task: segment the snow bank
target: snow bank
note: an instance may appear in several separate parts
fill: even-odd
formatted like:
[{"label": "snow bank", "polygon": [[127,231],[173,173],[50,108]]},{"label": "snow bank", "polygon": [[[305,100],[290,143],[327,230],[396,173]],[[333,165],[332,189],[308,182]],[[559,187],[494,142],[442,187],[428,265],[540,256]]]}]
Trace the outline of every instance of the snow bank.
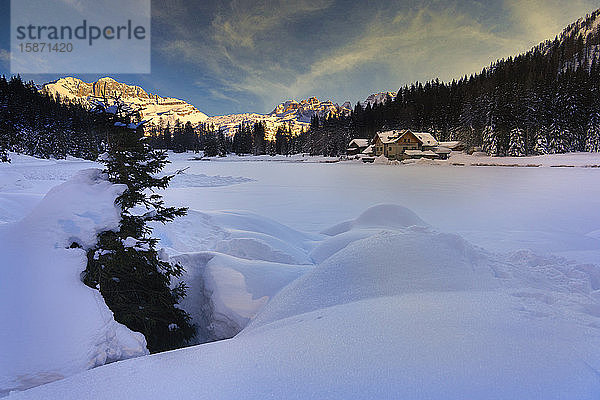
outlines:
[{"label": "snow bank", "polygon": [[191,314],[193,321],[202,328],[198,333],[197,342],[205,342],[232,337],[244,328],[269,299],[285,286],[312,267],[312,261],[308,254],[314,237],[294,230],[271,219],[243,211],[202,212],[190,210],[187,215],[166,225],[156,224],[154,232],[174,262],[178,262],[186,268],[182,279],[188,287],[187,296],[181,303],[182,308]]},{"label": "snow bank", "polygon": [[322,233],[329,236],[315,247],[310,254],[311,258],[319,264],[351,243],[371,236],[383,229],[391,229],[406,228],[412,226],[417,226],[426,227],[428,225],[412,211],[404,207],[391,204],[382,204],[370,208],[363,213],[357,218],[352,220],[346,221],[324,230]]},{"label": "snow bank", "polygon": [[382,154],[382,155],[375,157],[375,159],[373,162],[373,164],[394,165],[399,165],[400,163],[399,161],[395,160],[391,160]]},{"label": "snow bank", "polygon": [[408,208],[392,204],[383,204],[371,207],[354,220],[347,221],[327,229],[322,232],[327,235],[334,236],[356,228],[403,228],[411,226],[428,226],[425,222],[412,211]]},{"label": "snow bank", "polygon": [[250,327],[262,325],[281,319],[326,307],[361,300],[366,298],[390,296],[408,293],[438,291],[465,291],[489,289],[499,285],[494,280],[494,264],[484,252],[470,245],[457,235],[438,233],[429,229],[415,226],[400,230],[393,228],[375,233],[366,238],[354,241],[327,259],[317,267],[282,290],[253,321]]},{"label": "snow bank", "polygon": [[11,163],[0,163],[0,223],[15,222],[21,220],[43,197],[52,187],[70,178],[83,168],[97,167],[95,163],[71,157],[65,160],[41,159],[15,153],[10,153]]},{"label": "snow bank", "polygon": [[[600,322],[589,318],[600,316],[595,310],[600,304],[600,268],[594,265],[574,263],[556,256],[540,256],[528,250],[522,250],[505,256],[495,255],[469,243],[458,235],[436,232],[411,211],[403,207],[390,205],[380,205],[369,209],[356,219],[335,226],[324,231],[333,236],[323,241],[312,253],[313,257],[323,261],[311,271],[283,289],[252,322],[248,330],[274,321],[325,307],[348,303],[366,298],[402,295],[415,292],[480,291],[506,290],[518,297],[539,299],[539,309],[533,308],[531,313],[550,316],[566,313],[595,325]],[[546,308],[549,303],[562,303],[551,312]],[[387,224],[384,215],[390,216]]]},{"label": "snow bank", "polygon": [[202,253],[185,254],[171,258],[186,268],[182,279],[188,287],[188,294],[179,305],[191,315],[193,320],[201,329],[196,339],[198,343],[230,338],[240,332],[249,322],[279,290],[307,272],[312,267],[307,265],[291,265],[258,260],[248,260],[217,253],[206,252]]},{"label": "snow bank", "polygon": [[94,245],[98,231],[118,227],[119,213],[113,203],[123,188],[105,181],[99,169],[79,171],[71,180],[50,190],[41,202],[22,221],[3,225],[0,230],[0,268],[2,272],[0,283],[0,319],[4,328],[0,333],[0,395],[12,390],[22,390],[67,376],[108,362],[148,354],[144,337],[115,322],[112,313],[105,304],[99,292],[85,286],[80,280],[80,274],[85,269],[87,261],[84,249],[68,247],[75,242],[86,248]]},{"label": "snow bank", "polygon": [[506,314],[506,310],[516,305],[513,298],[476,291],[467,297],[455,292],[442,295],[435,293],[409,294],[401,298],[391,297],[375,298],[332,307],[300,315],[264,329],[229,340],[117,363],[19,394],[14,399],[79,399],[94,394],[94,398],[112,400],[116,398],[139,399],[309,399],[316,398],[339,399],[525,399],[552,400],[566,399],[595,400],[600,386],[597,379],[597,344],[587,349],[556,339],[565,336],[575,343],[581,339],[590,342],[581,332],[566,331],[564,326],[554,326],[520,318],[518,313]]},{"label": "snow bank", "polygon": [[527,167],[573,167],[596,168],[600,168],[600,153],[590,153],[584,152],[576,153],[554,154],[519,157],[493,157],[481,152],[475,153],[471,155],[461,152],[452,152],[448,160],[438,160],[437,164],[451,164],[456,163],[460,164],[477,166],[478,163],[481,166],[504,166]]},{"label": "snow bank", "polygon": [[438,160],[430,159],[423,157],[419,157],[421,158],[413,159],[409,159],[403,160],[400,162],[404,165],[420,165],[418,166],[425,165],[440,165],[439,161]]}]

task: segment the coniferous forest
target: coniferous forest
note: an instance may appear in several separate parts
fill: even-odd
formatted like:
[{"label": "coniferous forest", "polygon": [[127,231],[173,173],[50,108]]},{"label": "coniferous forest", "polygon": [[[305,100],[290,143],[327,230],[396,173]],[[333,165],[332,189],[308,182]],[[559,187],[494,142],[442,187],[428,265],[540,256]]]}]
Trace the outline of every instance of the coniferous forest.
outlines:
[{"label": "coniferous forest", "polygon": [[[525,54],[497,61],[479,73],[449,82],[442,82],[437,79],[423,83],[417,82],[399,89],[395,98],[390,97],[381,103],[362,105],[358,103],[350,115],[319,118],[315,114],[308,130],[294,136],[288,127],[279,127],[274,135],[266,135],[265,126],[259,123],[240,125],[233,136],[211,126],[177,122],[172,126],[147,126],[145,131],[153,148],[177,151],[203,151],[206,156],[223,156],[229,153],[244,154],[291,154],[303,152],[313,155],[338,156],[344,154],[349,141],[354,138],[372,138],[377,131],[393,129],[407,129],[430,132],[440,141],[460,140],[469,148],[479,147],[490,155],[515,156],[582,151],[600,152],[600,32],[594,22],[600,14],[600,9],[569,27],[553,40],[544,42]],[[0,79],[0,160],[8,161],[7,150],[35,156],[62,158],[68,155],[94,160],[103,149],[104,134],[96,116],[80,104],[64,102],[40,92],[32,82],[26,83],[17,76],[6,79],[3,75]]]},{"label": "coniferous forest", "polygon": [[0,76],[0,158],[7,160],[6,151],[12,151],[43,158],[63,158],[69,155],[92,160],[96,159],[102,148],[103,134],[96,115],[80,105],[73,103],[62,103],[60,98],[53,98],[40,92],[33,82],[24,83],[19,76],[14,76],[7,80],[4,76]]},{"label": "coniferous forest", "polygon": [[491,155],[509,155],[514,156],[581,151],[596,152],[600,150],[600,64],[599,55],[600,33],[593,23],[600,13],[600,9],[583,20],[568,27],[561,36],[541,44],[525,54],[495,62],[480,73],[447,83],[436,80],[402,87],[395,98],[364,108],[358,104],[350,116],[313,122],[308,143],[310,152],[316,154],[339,154],[349,138],[372,138],[377,131],[389,129],[408,129],[431,132],[438,140],[460,140],[470,147],[478,146]]}]

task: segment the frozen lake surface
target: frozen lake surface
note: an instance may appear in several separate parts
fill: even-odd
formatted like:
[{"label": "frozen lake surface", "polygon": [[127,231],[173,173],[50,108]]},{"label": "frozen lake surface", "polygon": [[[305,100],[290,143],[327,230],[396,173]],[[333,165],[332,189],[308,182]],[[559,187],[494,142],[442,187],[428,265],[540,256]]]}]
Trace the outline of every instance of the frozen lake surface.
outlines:
[{"label": "frozen lake surface", "polygon": [[473,242],[491,250],[506,251],[526,248],[541,252],[553,252],[589,262],[600,262],[600,235],[594,234],[600,227],[600,189],[600,168],[549,168],[463,167],[415,165],[369,165],[353,162],[331,163],[231,161],[186,161],[189,156],[175,155],[169,169],[173,171],[187,167],[186,174],[251,178],[249,182],[227,186],[213,187],[170,188],[165,195],[167,200],[199,210],[246,210],[272,218],[295,229],[311,232],[318,232],[340,221],[353,218],[372,205],[386,203],[400,204],[411,209],[427,222],[443,231],[458,232]]}]

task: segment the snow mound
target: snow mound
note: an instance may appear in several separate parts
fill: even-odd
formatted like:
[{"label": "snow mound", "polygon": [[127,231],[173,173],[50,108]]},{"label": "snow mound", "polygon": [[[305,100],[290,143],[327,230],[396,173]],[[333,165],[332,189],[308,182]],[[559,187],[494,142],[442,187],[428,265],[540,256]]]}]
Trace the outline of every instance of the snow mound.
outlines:
[{"label": "snow mound", "polygon": [[[411,293],[460,291],[464,292],[501,290],[511,296],[519,297],[523,303],[521,307],[523,312],[536,316],[560,318],[563,314],[582,323],[600,327],[600,322],[589,318],[600,316],[600,268],[591,264],[579,264],[554,256],[540,256],[528,250],[514,252],[504,256],[493,254],[471,244],[458,235],[438,232],[427,226],[419,217],[404,207],[388,205],[372,207],[355,219],[331,228],[324,233],[331,235],[312,251],[311,255],[318,266],[282,290],[259,314],[245,331],[251,331],[256,327],[325,307],[348,303],[368,298],[404,295]],[[390,215],[390,221],[386,223],[383,215]]]},{"label": "snow mound", "polygon": [[[598,345],[580,333],[567,331],[564,326],[549,325],[545,328],[535,321],[524,320],[504,312],[515,305],[513,299],[480,292],[465,296],[460,293],[428,293],[370,299],[319,310],[283,321],[278,326],[219,342],[117,363],[18,394],[14,399],[82,399],[93,393],[95,399],[233,399],[437,399],[452,400],[477,399],[594,400],[600,389],[597,374]],[[591,346],[586,349],[577,345],[580,339]]]},{"label": "snow mound", "polygon": [[321,242],[311,251],[310,256],[315,263],[321,263],[328,258],[335,254],[348,245],[358,240],[366,238],[380,231],[382,229],[362,229],[349,230],[327,238]]},{"label": "snow mound", "polygon": [[470,290],[490,289],[498,285],[493,279],[494,273],[486,254],[481,250],[470,245],[458,235],[438,233],[426,228],[416,226],[403,229],[373,233],[366,238],[355,240],[320,264],[310,272],[283,289],[265,308],[251,324],[250,328],[269,323],[277,320],[327,307],[374,297],[380,297],[417,292]]},{"label": "snow mound", "polygon": [[377,156],[373,162],[374,164],[391,165],[396,165],[400,164],[400,162],[396,160],[392,160],[388,159],[385,155],[379,155],[381,156]]},{"label": "snow mound", "polygon": [[[118,228],[119,213],[113,202],[124,188],[107,182],[99,170],[80,171],[71,180],[50,190],[41,202],[21,221],[4,225],[0,231],[0,246],[2,278],[0,282],[0,319],[5,328],[0,331],[0,395],[13,390],[21,390],[61,378],[105,363],[147,354],[146,343],[142,334],[131,331],[115,321],[99,292],[84,285],[79,278],[87,263],[85,248],[94,245],[98,231]],[[83,248],[68,248],[74,242],[79,243]]]},{"label": "snow mound", "polygon": [[407,159],[400,162],[404,165],[440,165],[440,163],[436,160],[430,159],[423,157],[419,157],[421,158],[413,159]]},{"label": "snow mound", "polygon": [[411,210],[402,206],[391,204],[384,204],[371,207],[364,212],[357,218],[334,226],[321,232],[326,235],[333,236],[357,228],[403,228],[411,226],[427,226],[427,224]]}]

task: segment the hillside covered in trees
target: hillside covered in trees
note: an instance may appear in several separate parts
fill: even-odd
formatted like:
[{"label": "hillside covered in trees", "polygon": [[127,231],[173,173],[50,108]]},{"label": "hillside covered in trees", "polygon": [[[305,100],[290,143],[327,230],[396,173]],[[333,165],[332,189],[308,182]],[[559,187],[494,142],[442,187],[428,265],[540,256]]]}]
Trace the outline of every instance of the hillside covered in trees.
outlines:
[{"label": "hillside covered in trees", "polygon": [[363,107],[358,103],[351,116],[315,122],[311,128],[309,144],[311,153],[336,154],[342,152],[349,138],[371,138],[379,130],[408,128],[413,130],[430,132],[439,140],[461,140],[469,146],[479,146],[492,155],[525,155],[585,151],[596,152],[600,150],[600,9],[571,25],[553,40],[544,42],[525,54],[497,61],[477,74],[447,83],[435,80],[424,83],[417,82],[399,89],[397,96],[381,103]]},{"label": "hillside covered in trees", "polygon": [[75,103],[64,103],[58,98],[54,98],[40,92],[33,82],[26,83],[18,76],[14,76],[9,79],[0,75],[0,158],[8,159],[6,151],[12,151],[43,158],[63,158],[69,155],[92,160],[96,159],[102,148],[103,135],[101,125],[97,119],[97,115],[82,106]]}]

